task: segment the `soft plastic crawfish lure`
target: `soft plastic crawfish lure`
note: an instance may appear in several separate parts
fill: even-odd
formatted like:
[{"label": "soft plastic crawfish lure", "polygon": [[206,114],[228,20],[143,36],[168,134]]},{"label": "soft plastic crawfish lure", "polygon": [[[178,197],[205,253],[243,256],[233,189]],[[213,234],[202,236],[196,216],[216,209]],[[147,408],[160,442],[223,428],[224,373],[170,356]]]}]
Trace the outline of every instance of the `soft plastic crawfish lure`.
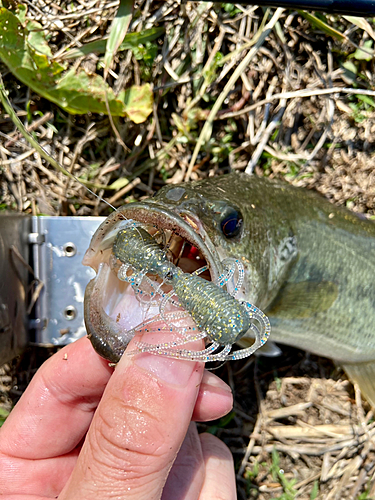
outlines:
[{"label": "soft plastic crawfish lure", "polygon": [[[113,245],[113,256],[122,263],[117,273],[119,279],[130,283],[141,303],[150,303],[145,300],[146,294],[153,299],[159,295],[160,315],[144,322],[133,330],[156,331],[147,328],[158,319],[162,319],[168,327],[161,329],[179,332],[179,339],[172,342],[155,345],[137,342],[138,352],[147,352],[175,358],[197,361],[220,361],[241,359],[251,355],[267,341],[271,328],[267,316],[255,306],[247,302],[240,301],[235,298],[243,284],[244,270],[239,260],[228,259],[223,262],[224,272],[215,282],[208,281],[198,276],[208,268],[206,266],[191,274],[185,272],[168,260],[166,252],[146,230],[136,223],[130,221],[128,226],[119,231]],[[254,333],[255,341],[252,346],[230,354],[232,345],[250,330]],[[203,351],[197,351],[175,348],[189,342],[206,338],[211,344]],[[182,327],[173,325],[171,321],[189,317],[193,319],[195,327]],[[182,311],[165,312],[168,303],[182,307]],[[172,290],[167,294],[160,287],[164,284],[172,285]],[[154,274],[161,278],[161,283],[150,279],[146,274]],[[237,271],[237,281],[233,284],[233,278]],[[133,271],[131,275],[127,275],[129,270]],[[220,352],[214,352],[221,348]],[[259,327],[254,322],[258,323]]]}]

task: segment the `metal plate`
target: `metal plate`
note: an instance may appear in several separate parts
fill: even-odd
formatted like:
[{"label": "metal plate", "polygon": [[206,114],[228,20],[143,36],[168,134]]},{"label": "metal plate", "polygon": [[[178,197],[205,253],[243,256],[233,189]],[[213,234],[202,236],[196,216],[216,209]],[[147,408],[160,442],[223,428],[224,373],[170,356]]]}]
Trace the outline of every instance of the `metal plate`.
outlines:
[{"label": "metal plate", "polygon": [[83,266],[82,260],[93,234],[105,217],[32,217],[33,232],[30,236],[30,240],[33,244],[34,268],[35,275],[45,284],[35,307],[35,318],[30,322],[35,334],[35,342],[44,345],[64,345],[86,335],[83,313],[83,302],[86,285],[95,275],[94,271],[90,268]]}]

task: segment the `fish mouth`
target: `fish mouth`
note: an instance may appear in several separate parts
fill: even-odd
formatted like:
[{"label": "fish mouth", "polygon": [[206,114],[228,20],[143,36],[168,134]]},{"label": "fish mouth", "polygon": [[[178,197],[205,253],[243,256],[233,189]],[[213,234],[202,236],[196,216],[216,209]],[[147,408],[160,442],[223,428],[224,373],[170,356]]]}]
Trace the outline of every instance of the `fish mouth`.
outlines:
[{"label": "fish mouth", "polygon": [[[160,245],[164,247],[169,261],[186,273],[192,273],[204,267],[208,269],[199,275],[204,279],[216,281],[222,271],[220,260],[215,247],[206,232],[198,217],[192,212],[184,210],[177,213],[152,201],[126,205],[110,215],[97,229],[82,262],[97,271],[97,275],[86,288],[84,313],[87,331],[93,345],[100,355],[113,362],[117,362],[123,353],[128,343],[134,335],[134,329],[145,320],[159,315],[159,308],[153,305],[147,308],[147,318],[145,318],[145,309],[140,303],[133,289],[128,282],[121,281],[111,263],[113,259],[112,247],[118,231],[132,220],[148,231]],[[169,291],[168,285],[163,285],[165,294]]]}]

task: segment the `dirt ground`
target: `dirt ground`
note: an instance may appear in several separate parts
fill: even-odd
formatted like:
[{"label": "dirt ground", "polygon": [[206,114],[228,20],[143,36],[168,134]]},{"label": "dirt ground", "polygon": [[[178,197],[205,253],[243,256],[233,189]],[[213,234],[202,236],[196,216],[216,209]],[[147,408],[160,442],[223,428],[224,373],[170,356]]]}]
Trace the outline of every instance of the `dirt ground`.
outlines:
[{"label": "dirt ground", "polygon": [[[173,1],[141,0],[136,6],[130,31],[138,32],[156,27],[164,28],[158,38],[139,47],[118,52],[107,81],[116,91],[134,84],[153,83],[154,95],[153,112],[147,121],[136,125],[127,118],[117,118],[111,123],[105,114],[72,115],[34,93],[0,63],[0,71],[15,111],[46,149],[76,176],[90,182],[91,189],[115,206],[151,195],[165,184],[204,178],[237,170],[278,179],[319,192],[332,202],[375,219],[375,103],[374,58],[360,48],[373,48],[373,19],[360,23],[335,15],[317,16],[327,26],[323,28],[302,12],[284,11],[263,44],[250,54],[265,23],[271,20],[276,11],[238,5]],[[218,422],[200,425],[202,431],[209,429],[226,442],[235,456],[239,499],[299,499],[304,500],[375,499],[375,427],[372,410],[342,372],[329,361],[289,347],[282,347],[283,355],[278,358],[255,357],[225,365],[217,372],[232,385],[235,396],[234,412]],[[108,207],[81,186],[51,168],[19,135],[8,115],[3,112],[0,116],[0,208],[16,210],[36,215],[107,215]],[[93,54],[65,63],[63,51],[104,37],[116,12],[117,3],[104,0],[57,2],[36,1],[28,4],[28,16],[41,24],[56,60],[87,71],[102,74],[101,54]],[[6,413],[21,394],[48,352],[35,348],[0,369],[0,411]],[[118,190],[110,189],[114,181],[127,178]],[[235,76],[236,70],[249,55],[247,66]],[[215,103],[223,101],[216,113],[212,113]],[[212,128],[204,128],[212,116]],[[114,126],[123,140],[119,142]]]}]

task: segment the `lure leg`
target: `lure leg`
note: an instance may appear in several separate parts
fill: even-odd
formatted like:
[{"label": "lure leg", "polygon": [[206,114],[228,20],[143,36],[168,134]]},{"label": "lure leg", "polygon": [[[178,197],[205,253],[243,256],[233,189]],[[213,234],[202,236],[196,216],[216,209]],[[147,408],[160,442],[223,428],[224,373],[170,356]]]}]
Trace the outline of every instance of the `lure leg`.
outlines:
[{"label": "lure leg", "polygon": [[[244,268],[242,263],[237,259],[228,258],[223,261],[224,271],[217,279],[215,283],[219,286],[222,287],[226,285],[228,287],[230,280],[235,274],[236,270],[238,271],[238,276],[236,281],[235,281],[233,289],[229,294],[235,297],[243,284],[244,278]],[[209,269],[208,266],[205,266],[192,273],[194,275],[199,275]]]},{"label": "lure leg", "polygon": [[[120,281],[123,281],[129,283],[133,288],[135,287],[139,287],[142,281],[145,277],[145,272],[138,272],[133,269],[130,264],[125,264],[123,263],[119,269],[117,273],[117,276]],[[128,276],[127,273],[129,269],[132,270],[132,274]]]},{"label": "lure leg", "polygon": [[117,276],[120,281],[129,282],[130,284],[130,278],[133,277],[134,280],[134,274],[131,275],[131,276],[127,276],[127,271],[132,268],[131,267],[130,264],[122,264],[119,269],[117,273]]},{"label": "lure leg", "polygon": [[[244,268],[242,263],[237,259],[228,258],[223,261],[224,273],[218,278],[216,282],[218,286],[222,287],[226,285],[228,292],[231,296],[236,297],[243,284],[244,278]],[[237,279],[234,283],[232,290],[229,290],[230,280],[234,277],[236,270],[238,274]]]},{"label": "lure leg", "polygon": [[[199,332],[194,335],[185,336],[187,337],[180,339],[173,342],[158,344],[151,344],[143,342],[137,342],[136,345],[140,352],[144,352],[153,353],[159,354],[159,352],[154,352],[161,350],[171,350],[175,347],[194,341],[203,339],[207,337],[207,334],[203,332]],[[135,351],[133,352],[139,352]],[[195,351],[190,351],[193,352]]]},{"label": "lure leg", "polygon": [[204,359],[200,359],[209,355],[220,347],[220,344],[214,342],[209,346],[205,349],[201,351],[197,351],[182,349],[178,350],[169,348],[165,349],[163,345],[160,346],[160,349],[156,350],[146,351],[152,354],[162,355],[166,357],[169,357],[177,359],[186,359],[194,361],[200,361]]},{"label": "lure leg", "polygon": [[205,349],[200,351],[187,350],[183,349],[179,350],[173,349],[163,349],[163,347],[159,350],[149,351],[151,354],[164,355],[162,356],[178,359],[193,361],[209,362],[216,361],[222,361],[226,360],[227,355],[231,349],[231,345],[229,344],[224,346],[224,349],[220,352],[216,354],[211,354],[221,346],[218,342],[214,342]]},{"label": "lure leg", "polygon": [[250,329],[254,332],[255,336],[255,341],[253,345],[247,348],[239,350],[234,353],[225,357],[226,360],[235,360],[242,359],[251,355],[258,349],[264,345],[268,338],[271,330],[271,326],[269,321],[267,317],[261,310],[249,303],[244,303],[245,306],[251,319],[255,319],[261,326],[261,333],[255,324],[251,323]]},{"label": "lure leg", "polygon": [[[180,335],[189,330],[197,330],[193,327],[182,328],[171,324],[170,322],[173,320],[177,320],[189,317],[188,313],[185,311],[178,311],[176,312],[165,313],[163,318],[160,314],[149,319],[136,326],[135,328],[140,334],[143,328],[146,333],[147,332],[157,332],[161,331],[176,332]],[[145,327],[152,324],[158,322],[164,322],[166,325],[159,328],[155,328],[147,329],[143,327]]]},{"label": "lure leg", "polygon": [[[117,276],[121,281],[128,282],[133,289],[136,297],[142,306],[148,310],[151,306],[155,306],[159,303],[152,299],[159,294],[158,293],[162,294],[164,292],[160,291],[161,284],[154,282],[142,272],[137,272],[128,264],[122,264],[118,271]],[[132,273],[130,276],[126,275],[129,268],[132,269]],[[152,291],[148,290],[145,285],[149,285]]]},{"label": "lure leg", "polygon": [[[132,287],[137,298],[142,305],[146,305],[147,307],[156,306],[159,304],[160,300],[152,300],[159,295],[164,298],[165,293],[163,292],[162,287],[165,283],[164,279],[161,283],[152,280],[143,272],[137,272],[128,264],[122,264],[118,271],[117,276],[121,281],[128,282]],[[153,291],[149,291],[145,288],[145,284],[152,288]],[[127,273],[130,268],[132,270],[132,274],[128,277]],[[170,301],[174,305],[176,305],[174,301]]]},{"label": "lure leg", "polygon": [[256,341],[253,345],[248,348],[242,349],[237,351],[232,354],[228,355],[224,358],[226,361],[237,360],[242,359],[248,357],[254,353],[257,349],[261,347],[261,345],[257,345]]},{"label": "lure leg", "polygon": [[[165,294],[161,287],[165,284],[164,280],[160,283],[156,282],[151,279],[145,274],[140,284],[136,285],[132,285],[135,294],[138,300],[144,305],[148,307],[154,306],[158,306],[160,302],[161,298],[163,298]],[[145,288],[148,284],[149,289]]]},{"label": "lure leg", "polygon": [[192,273],[190,274],[195,275],[199,275],[203,273],[204,272],[209,269],[208,266],[203,266],[205,267],[200,268]]},{"label": "lure leg", "polygon": [[[156,294],[159,290],[155,283],[151,279],[146,276],[144,272],[137,272],[128,264],[123,263],[117,272],[117,276],[119,280],[129,283],[133,289],[136,297],[142,306],[148,308],[154,305],[157,305],[157,303],[152,301],[152,298],[155,292],[150,292],[146,290],[144,286],[141,287],[143,280],[154,289]],[[132,274],[128,277],[127,273],[130,268],[132,270]]]},{"label": "lure leg", "polygon": [[271,326],[268,318],[260,309],[253,305],[249,303],[244,303],[250,317],[251,318],[256,320],[261,325],[262,329],[262,334],[260,337],[260,342],[262,346],[267,340],[270,334],[271,330]]},{"label": "lure leg", "polygon": [[[181,328],[173,326],[173,324],[168,321],[167,316],[165,312],[165,308],[169,300],[173,305],[177,306],[181,306],[182,305],[178,303],[171,299],[171,297],[176,294],[175,293],[173,289],[167,294],[165,295],[160,305],[160,315],[167,325],[170,326],[172,332],[173,329],[178,331],[181,335],[185,335],[184,334],[180,329]],[[186,317],[188,314],[184,312]]]},{"label": "lure leg", "polygon": [[[132,339],[136,335],[142,333],[156,333],[166,331],[173,333],[176,329],[168,325],[157,328],[153,327],[152,325],[158,322],[165,321],[160,314],[148,319],[131,329],[121,333],[121,334],[126,334],[127,338]],[[187,313],[183,312],[178,312],[176,313],[167,313],[166,316],[167,321],[174,319],[181,319],[187,316]],[[129,343],[129,339],[127,343]]]}]

